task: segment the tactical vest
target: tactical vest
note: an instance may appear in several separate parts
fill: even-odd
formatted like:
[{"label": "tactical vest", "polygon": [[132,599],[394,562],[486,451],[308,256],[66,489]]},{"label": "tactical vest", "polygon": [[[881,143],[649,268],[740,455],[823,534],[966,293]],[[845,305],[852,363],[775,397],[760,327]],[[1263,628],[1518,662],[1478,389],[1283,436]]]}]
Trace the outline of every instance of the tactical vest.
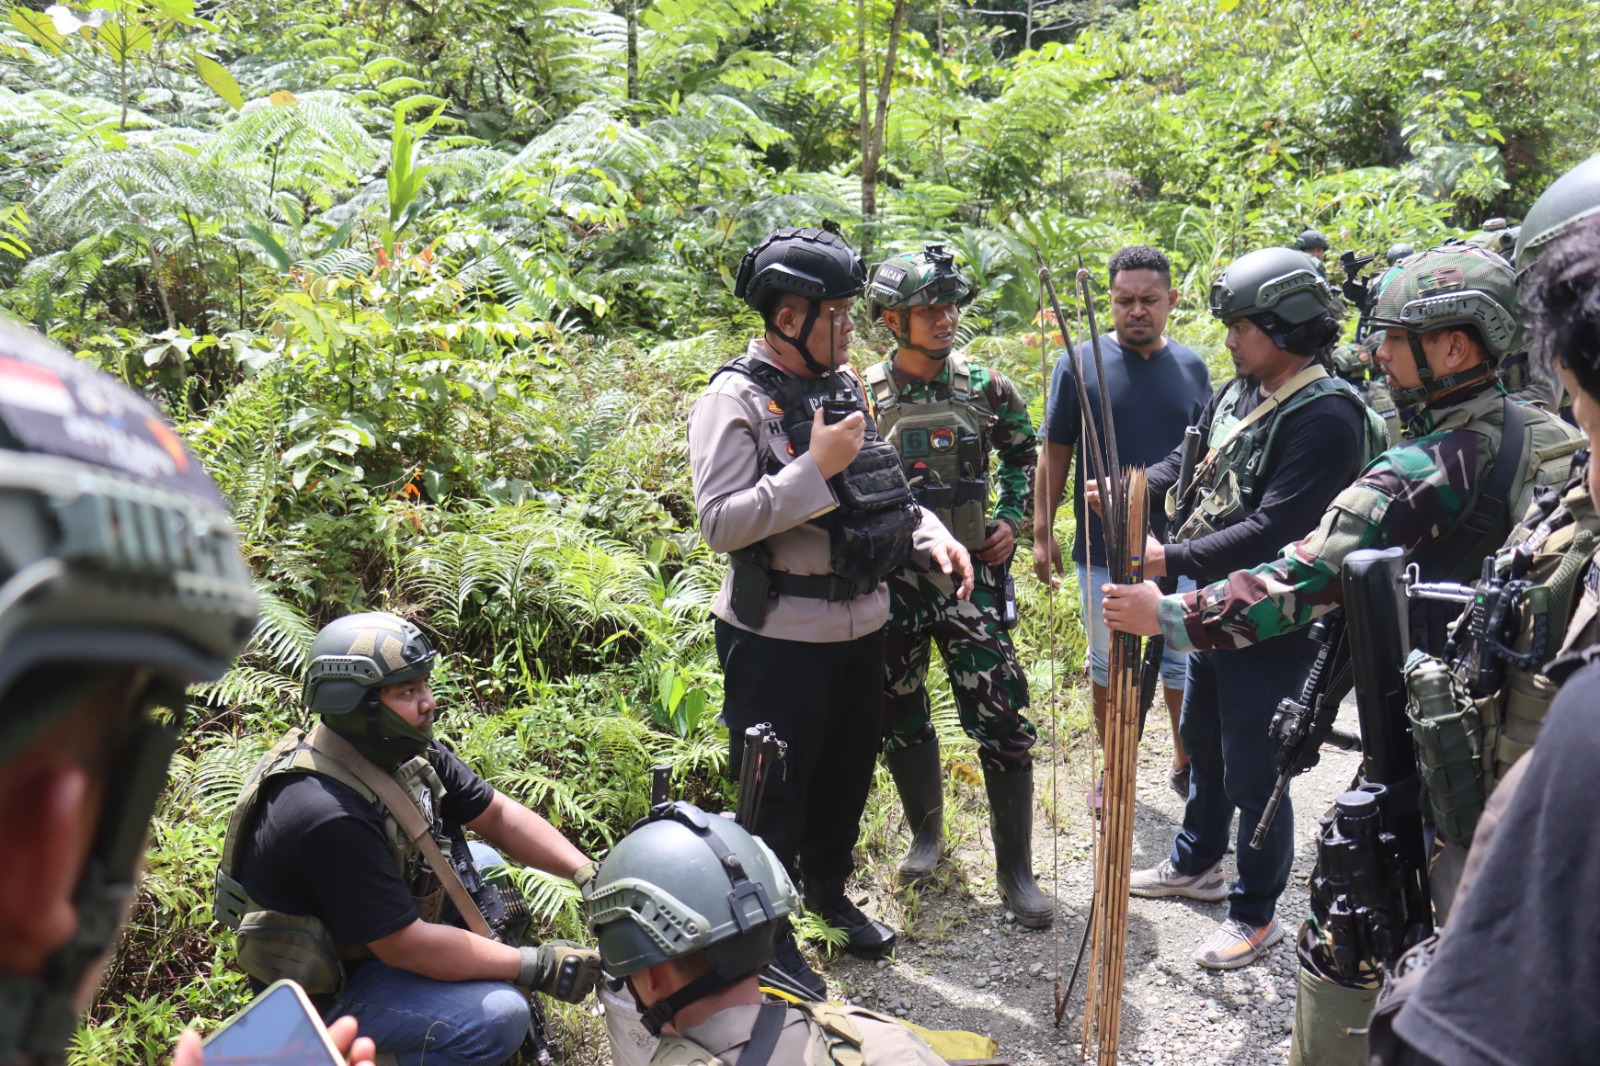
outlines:
[{"label": "tactical vest", "polygon": [[1378,415],[1383,422],[1386,433],[1387,446],[1391,447],[1402,440],[1404,427],[1391,389],[1386,382],[1377,380],[1367,380],[1357,385],[1357,390],[1370,409]]},{"label": "tactical vest", "polygon": [[[329,777],[349,787],[378,810],[396,870],[408,886],[423,921],[438,921],[445,892],[419,847],[410,840],[377,795],[337,760],[311,746],[314,737],[293,728],[257,763],[235,803],[229,822],[216,879],[215,918],[237,932],[236,951],[241,970],[265,984],[286,977],[296,980],[313,996],[337,991],[343,982],[343,964],[372,958],[367,947],[338,949],[321,919],[269,910],[250,898],[238,877],[238,856],[257,819],[263,788],[269,780],[284,775],[313,773]],[[452,843],[444,831],[440,805],[447,791],[427,757],[421,754],[400,765],[391,775],[433,829],[433,836],[447,855]]]},{"label": "tactical vest", "polygon": [[[1301,372],[1307,380],[1285,396],[1281,389],[1244,416],[1235,413],[1257,384],[1246,378],[1234,378],[1215,408],[1208,442],[1209,452],[1199,466],[1189,491],[1195,496],[1188,518],[1174,536],[1177,541],[1192,540],[1235,524],[1253,512],[1259,499],[1258,481],[1272,454],[1279,431],[1286,416],[1322,396],[1336,395],[1355,405],[1362,415],[1364,427],[1362,466],[1385,450],[1387,437],[1383,420],[1346,381],[1328,375],[1322,367],[1314,365]],[[1178,485],[1169,489],[1166,506],[1169,519],[1179,514]]]},{"label": "tactical vest", "polygon": [[1543,671],[1558,654],[1589,645],[1596,635],[1595,596],[1587,590],[1597,577],[1595,555],[1600,543],[1600,524],[1580,471],[1562,494],[1547,489],[1501,551],[1492,558],[1492,570],[1476,586],[1477,597],[1454,623],[1443,659],[1414,652],[1406,666],[1408,707],[1433,823],[1445,841],[1467,846],[1490,793],[1534,743],[1558,687]]},{"label": "tactical vest", "polygon": [[[812,1024],[813,1037],[805,1066],[867,1066],[868,1060],[862,1049],[864,1040],[849,1016],[856,1014],[892,1021],[859,1008],[824,1002],[796,1001],[787,1003],[787,1008],[803,1013]],[[668,1034],[662,1037],[651,1060],[651,1066],[725,1066],[724,1061],[685,1036]],[[741,1058],[741,1066],[758,1066],[753,1063],[748,1064]],[[872,1066],[890,1066],[886,1063]]]},{"label": "tactical vest", "polygon": [[[808,451],[814,414],[825,401],[845,396],[866,419],[864,443],[849,467],[828,480],[839,506],[812,521],[828,531],[830,542],[830,575],[798,575],[772,569],[770,552],[763,543],[732,553],[735,564],[734,611],[745,624],[760,628],[748,618],[764,615],[767,596],[781,594],[842,601],[873,593],[884,578],[904,566],[911,556],[914,532],[922,519],[893,446],[881,438],[857,383],[850,375],[836,373],[823,378],[801,378],[751,355],[741,356],[718,370],[711,380],[725,372],[739,373],[753,380],[769,399],[769,409],[780,415],[792,458]],[[768,450],[764,472],[776,475],[785,465]],[[771,441],[762,441],[762,449],[774,447]]]},{"label": "tactical vest", "polygon": [[872,401],[878,432],[898,451],[907,481],[919,504],[934,512],[954,538],[969,549],[980,547],[986,539],[989,492],[989,427],[995,416],[982,395],[972,390],[970,369],[964,357],[953,354],[947,358],[949,398],[914,402],[902,401],[892,359],[871,366],[864,376]]}]

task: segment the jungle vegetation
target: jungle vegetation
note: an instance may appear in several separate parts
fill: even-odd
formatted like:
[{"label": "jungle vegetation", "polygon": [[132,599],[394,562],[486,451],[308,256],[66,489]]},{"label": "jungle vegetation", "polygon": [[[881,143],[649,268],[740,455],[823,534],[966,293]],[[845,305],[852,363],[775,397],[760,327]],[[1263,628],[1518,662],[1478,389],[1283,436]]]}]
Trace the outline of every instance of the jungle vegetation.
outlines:
[{"label": "jungle vegetation", "polygon": [[[696,535],[682,424],[698,388],[758,324],[731,292],[742,250],[777,226],[835,219],[867,256],[941,240],[981,289],[962,322],[963,342],[1014,377],[1039,411],[1042,389],[1035,251],[1060,273],[1138,241],[1168,250],[1184,300],[1171,332],[1223,364],[1220,332],[1203,313],[1211,276],[1232,256],[1318,226],[1339,253],[1472,231],[1489,215],[1518,218],[1551,178],[1600,147],[1600,20],[1583,0],[387,0],[239,4],[208,0],[0,0],[0,314],[32,325],[158,399],[194,444],[231,500],[263,602],[253,646],[224,681],[193,694],[192,725],[153,834],[148,879],[103,991],[73,1050],[75,1063],[159,1062],[184,1023],[229,1015],[248,993],[225,932],[210,920],[210,880],[230,804],[255,757],[302,715],[296,703],[306,647],[319,624],[351,609],[389,609],[421,619],[442,649],[443,732],[479,771],[596,851],[644,812],[651,764],[672,763],[678,794],[721,807],[730,799],[707,610],[722,569]],[[1082,665],[1074,595],[1062,595],[1050,634],[1037,582],[1024,575],[1023,651],[1038,693]],[[548,931],[579,932],[571,886],[530,873],[524,881]],[[875,806],[863,843],[869,877],[888,860],[896,827],[891,803]],[[973,759],[942,696],[935,701],[956,769]],[[1083,728],[1080,714],[1036,716],[1051,741]],[[595,1052],[572,1013],[576,1062]]]}]

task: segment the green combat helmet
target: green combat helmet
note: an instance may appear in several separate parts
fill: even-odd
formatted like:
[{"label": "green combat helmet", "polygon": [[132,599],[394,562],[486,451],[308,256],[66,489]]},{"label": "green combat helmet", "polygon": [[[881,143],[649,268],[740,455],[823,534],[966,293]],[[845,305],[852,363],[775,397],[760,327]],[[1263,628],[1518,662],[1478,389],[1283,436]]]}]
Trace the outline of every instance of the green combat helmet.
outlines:
[{"label": "green combat helmet", "polygon": [[598,868],[588,892],[590,920],[606,972],[622,979],[661,963],[703,953],[711,969],[645,1011],[641,1020],[654,1036],[683,1007],[760,972],[773,959],[776,924],[799,909],[796,893],[780,862],[767,846],[731,820],[681,801],[658,805],[617,844]]},{"label": "green combat helmet", "polygon": [[199,463],[152,405],[127,388],[30,332],[0,324],[0,765],[16,757],[83,700],[126,677],[127,725],[118,740],[107,722],[107,746],[115,742],[92,844],[72,895],[77,914],[76,932],[38,976],[0,975],[0,1062],[61,1063],[76,1023],[76,992],[112,945],[134,888],[146,833],[187,713],[186,686],[221,677],[253,631],[257,601],[225,502]]},{"label": "green combat helmet", "polygon": [[[866,289],[872,321],[880,321],[885,310],[906,311],[914,307],[966,303],[974,294],[973,288],[954,265],[954,257],[940,244],[929,244],[919,253],[900,253],[886,259],[875,268]],[[952,348],[931,349],[910,343],[910,316],[902,314],[896,339],[899,345],[919,352],[936,361],[949,357]]]},{"label": "green combat helmet", "polygon": [[1513,254],[1514,265],[1519,272],[1524,271],[1537,259],[1543,248],[1579,220],[1600,211],[1600,154],[1596,154],[1574,167],[1551,184],[1535,202],[1522,222]]},{"label": "green combat helmet", "polygon": [[1341,299],[1317,269],[1314,261],[1302,252],[1285,248],[1267,248],[1246,254],[1228,265],[1211,287],[1210,314],[1221,320],[1246,316],[1268,334],[1279,348],[1304,356],[1315,355],[1336,339],[1343,310]]},{"label": "green combat helmet", "polygon": [[303,695],[307,708],[374,762],[389,770],[424,751],[433,733],[412,725],[378,699],[382,687],[429,675],[437,655],[426,635],[412,623],[389,613],[358,613],[335,619],[319,632],[310,650]]},{"label": "green combat helmet", "polygon": [[[1503,257],[1473,246],[1458,244],[1421,253],[1394,266],[1377,282],[1370,320],[1373,327],[1382,329],[1397,328],[1407,331],[1421,382],[1419,388],[1394,390],[1396,401],[1403,407],[1421,406],[1431,397],[1493,372],[1494,364],[1526,346],[1514,271]],[[1419,336],[1439,328],[1473,326],[1489,356],[1487,368],[1472,368],[1443,378],[1434,378],[1426,361]]]}]

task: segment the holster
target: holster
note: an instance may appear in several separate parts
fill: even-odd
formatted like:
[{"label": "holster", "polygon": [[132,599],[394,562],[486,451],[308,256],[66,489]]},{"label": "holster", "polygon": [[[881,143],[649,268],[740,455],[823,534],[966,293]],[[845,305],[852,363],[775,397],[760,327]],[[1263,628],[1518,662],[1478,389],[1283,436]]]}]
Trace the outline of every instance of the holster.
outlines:
[{"label": "holster", "polygon": [[730,553],[732,580],[730,602],[734,614],[740,623],[754,630],[759,630],[765,621],[771,594],[770,552],[762,542]]}]

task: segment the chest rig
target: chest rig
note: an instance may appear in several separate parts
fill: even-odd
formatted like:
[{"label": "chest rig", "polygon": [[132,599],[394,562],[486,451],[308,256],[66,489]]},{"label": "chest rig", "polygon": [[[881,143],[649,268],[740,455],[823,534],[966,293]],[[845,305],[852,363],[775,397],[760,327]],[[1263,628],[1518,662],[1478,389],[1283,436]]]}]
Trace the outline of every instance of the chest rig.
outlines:
[{"label": "chest rig", "polygon": [[1467,846],[1490,793],[1534,743],[1559,686],[1545,672],[1555,658],[1589,647],[1600,633],[1596,615],[1596,551],[1600,546],[1600,523],[1579,472],[1563,493],[1547,487],[1538,491],[1533,508],[1502,550],[1484,561],[1483,575],[1472,588],[1472,599],[1451,628],[1443,653],[1438,658],[1415,651],[1406,663],[1407,715],[1412,721],[1429,808],[1440,835],[1448,842]]},{"label": "chest rig", "polygon": [[[921,518],[894,447],[880,436],[855,379],[837,372],[822,378],[800,378],[750,354],[736,358],[716,373],[740,373],[755,382],[769,399],[768,411],[780,416],[781,434],[763,441],[765,474],[773,474],[809,450],[814,413],[826,403],[831,411],[848,407],[863,414],[867,424],[861,449],[848,467],[828,480],[838,507],[810,521],[828,531],[830,544],[830,572],[825,575],[801,575],[773,569],[771,551],[763,542],[730,554],[734,562],[733,610],[742,623],[758,629],[763,621],[769,598],[780,594],[842,602],[875,592],[883,578],[901,568],[910,559],[914,532]],[[786,454],[781,460],[775,450],[781,446]]]},{"label": "chest rig", "polygon": [[[1312,364],[1244,415],[1236,413],[1257,384],[1247,378],[1234,378],[1214,409],[1206,456],[1197,469],[1191,487],[1194,497],[1188,518],[1175,535],[1176,541],[1195,539],[1238,523],[1256,508],[1260,493],[1258,482],[1272,456],[1284,417],[1323,396],[1336,395],[1352,403],[1361,412],[1364,426],[1362,466],[1387,448],[1387,431],[1382,418],[1343,380],[1329,376],[1323,366]],[[1167,512],[1170,519],[1180,513],[1176,484],[1168,493]]]},{"label": "chest rig", "polygon": [[982,395],[972,389],[970,368],[963,357],[953,354],[946,359],[948,396],[936,399],[912,401],[903,400],[891,359],[871,366],[864,375],[879,433],[897,450],[906,479],[918,503],[934,512],[954,538],[971,550],[985,542],[989,493],[989,427],[995,417]]},{"label": "chest rig", "polygon": [[[367,947],[338,948],[320,918],[271,911],[249,897],[238,877],[238,853],[257,820],[264,786],[274,778],[294,774],[320,774],[345,784],[378,810],[396,870],[407,885],[422,921],[438,921],[446,893],[418,845],[412,841],[380,798],[345,765],[316,746],[323,726],[306,733],[294,728],[265,754],[250,775],[232,810],[216,879],[215,917],[237,932],[238,962],[248,975],[266,983],[285,977],[297,980],[312,996],[337,991],[343,980],[343,963],[361,961],[373,957]],[[422,816],[443,853],[450,853],[453,842],[445,832],[439,806],[447,791],[426,756],[421,754],[401,764],[390,776]]]}]

